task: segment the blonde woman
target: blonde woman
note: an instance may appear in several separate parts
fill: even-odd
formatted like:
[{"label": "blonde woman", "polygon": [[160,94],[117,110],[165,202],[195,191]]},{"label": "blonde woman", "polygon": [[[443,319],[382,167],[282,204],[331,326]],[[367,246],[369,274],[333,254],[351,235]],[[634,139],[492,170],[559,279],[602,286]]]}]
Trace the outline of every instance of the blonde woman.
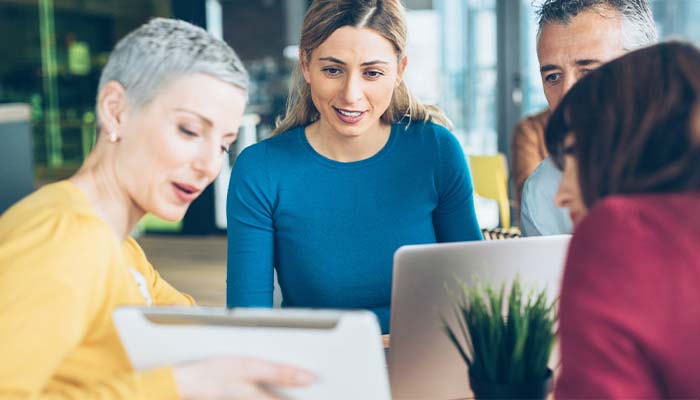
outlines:
[{"label": "blonde woman", "polygon": [[271,138],[246,149],[233,166],[228,198],[228,264],[227,301],[229,306],[272,306],[273,268],[277,269],[285,306],[370,309],[376,313],[384,333],[388,333],[393,252],[402,245],[482,239],[473,206],[473,191],[469,171],[459,143],[449,130],[447,118],[437,109],[424,106],[411,95],[402,78],[407,66],[405,12],[399,0],[314,0],[306,14],[302,29],[296,85],[291,89],[287,111]]},{"label": "blonde woman", "polygon": [[182,21],[156,19],[129,34],[117,44],[101,76],[97,101],[99,128],[96,146],[74,177],[41,188],[8,210],[0,221],[0,398],[145,399],[201,398],[270,399],[274,398],[258,384],[297,385],[308,383],[311,377],[302,370],[246,358],[225,357],[137,372],[132,369],[112,322],[112,310],[119,305],[193,305],[193,299],[175,290],[157,274],[129,233],[146,211],[168,220],[180,220],[191,202],[215,179],[231,143],[235,140],[247,98],[248,76],[232,49],[203,30]]}]

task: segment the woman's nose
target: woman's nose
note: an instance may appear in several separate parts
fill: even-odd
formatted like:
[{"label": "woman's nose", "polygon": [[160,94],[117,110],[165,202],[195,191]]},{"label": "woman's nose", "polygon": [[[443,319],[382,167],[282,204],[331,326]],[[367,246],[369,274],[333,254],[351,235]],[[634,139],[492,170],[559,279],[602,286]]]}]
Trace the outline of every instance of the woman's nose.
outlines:
[{"label": "woman's nose", "polygon": [[352,103],[361,98],[362,90],[360,79],[351,75],[347,79],[344,86],[343,91],[343,96],[344,100],[348,103]]},{"label": "woman's nose", "polygon": [[207,146],[203,146],[203,148],[193,163],[193,168],[206,177],[208,181],[213,181],[219,173],[224,158],[221,154],[221,150],[219,146],[217,146],[215,152]]}]

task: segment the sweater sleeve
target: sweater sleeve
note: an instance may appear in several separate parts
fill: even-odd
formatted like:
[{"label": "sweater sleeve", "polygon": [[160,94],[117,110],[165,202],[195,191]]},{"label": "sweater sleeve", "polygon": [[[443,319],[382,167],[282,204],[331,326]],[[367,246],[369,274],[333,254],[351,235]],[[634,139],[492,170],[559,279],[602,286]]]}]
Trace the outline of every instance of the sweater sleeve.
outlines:
[{"label": "sweater sleeve", "polygon": [[526,180],[535,169],[540,162],[547,156],[543,140],[545,126],[550,113],[546,111],[521,120],[513,129],[511,148],[511,174],[514,185],[514,195],[516,203],[519,206],[524,185]]},{"label": "sweater sleeve", "polygon": [[119,400],[123,399],[144,400],[171,400],[180,399],[171,367],[162,367],[146,371],[132,372],[115,375],[110,379],[92,383],[87,385],[64,386],[60,392],[48,394],[42,393],[17,392],[7,393],[0,392],[0,398],[8,400],[14,399],[51,400],[73,400],[78,399],[101,400]]},{"label": "sweater sleeve", "polygon": [[232,169],[227,200],[227,237],[228,245],[227,268],[227,307],[248,306],[271,307],[273,302],[274,234],[274,228],[271,193],[267,165],[265,143],[263,142],[245,149],[239,156]]},{"label": "sweater sleeve", "polygon": [[147,259],[142,249],[136,241],[130,237],[127,242],[135,259],[134,263],[145,278],[149,285],[149,290],[153,296],[153,304],[166,306],[171,305],[195,305],[195,300],[190,296],[177,290],[160,276],[160,275],[154,268]]},{"label": "sweater sleeve", "polygon": [[654,372],[650,366],[642,335],[649,328],[647,318],[652,319],[654,285],[652,276],[646,274],[657,265],[665,265],[663,260],[643,248],[653,248],[656,242],[653,237],[628,217],[623,219],[623,209],[610,206],[611,202],[604,202],[592,210],[576,230],[571,242],[562,285],[560,303],[560,333],[562,372],[555,389],[557,398],[662,398],[655,385]]},{"label": "sweater sleeve", "polygon": [[[84,219],[80,216],[61,216],[49,218],[39,218],[27,224],[23,231],[3,238],[0,242],[0,351],[2,357],[0,364],[0,398],[45,398],[45,389],[63,361],[83,340],[103,303],[104,288],[108,283],[104,266],[113,255],[115,239],[105,229],[95,228],[95,222]],[[77,382],[68,389],[52,393],[50,398],[95,398],[100,399],[125,398],[144,399],[177,398],[174,381],[170,367],[141,373],[128,371],[87,385]]]},{"label": "sweater sleeve", "polygon": [[437,130],[438,160],[437,174],[436,178],[438,197],[438,204],[433,213],[433,221],[437,242],[451,242],[483,239],[474,208],[473,186],[469,169],[460,144],[452,133],[441,127],[435,126]]}]

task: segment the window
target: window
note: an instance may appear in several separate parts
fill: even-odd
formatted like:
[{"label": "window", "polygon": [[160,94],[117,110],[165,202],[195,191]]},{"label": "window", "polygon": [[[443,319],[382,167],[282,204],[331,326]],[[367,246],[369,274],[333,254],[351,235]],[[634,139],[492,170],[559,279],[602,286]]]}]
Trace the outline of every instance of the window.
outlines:
[{"label": "window", "polygon": [[[495,152],[497,144],[496,109],[497,77],[496,0],[435,0],[433,4],[439,29],[434,43],[439,61],[436,68],[439,77],[437,103],[446,113],[455,125],[454,132],[462,143],[467,153],[475,154]],[[413,30],[414,26],[409,26],[409,33]]]},{"label": "window", "polygon": [[697,45],[700,40],[700,24],[697,23],[700,21],[700,0],[652,0],[652,6],[660,39],[679,38],[694,41]]},{"label": "window", "polygon": [[543,90],[536,50],[537,21],[534,7],[531,0],[521,0],[520,32],[521,36],[520,44],[521,48],[522,87],[523,99],[521,112],[523,116],[530,115],[547,108],[548,106]]}]

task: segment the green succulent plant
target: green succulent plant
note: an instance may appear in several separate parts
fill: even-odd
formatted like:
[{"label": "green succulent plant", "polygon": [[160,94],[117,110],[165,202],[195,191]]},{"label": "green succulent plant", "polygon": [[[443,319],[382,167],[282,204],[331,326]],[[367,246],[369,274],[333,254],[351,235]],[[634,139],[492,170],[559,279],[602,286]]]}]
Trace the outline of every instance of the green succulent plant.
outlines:
[{"label": "green succulent plant", "polygon": [[460,289],[459,293],[449,292],[457,319],[458,328],[451,327],[443,316],[442,320],[445,332],[468,366],[470,378],[480,381],[507,384],[521,384],[545,379],[548,374],[547,364],[555,341],[555,324],[557,320],[556,300],[548,301],[546,291],[524,293],[519,278],[516,277],[507,296],[504,283],[498,291],[478,284],[471,286],[459,281]]}]

